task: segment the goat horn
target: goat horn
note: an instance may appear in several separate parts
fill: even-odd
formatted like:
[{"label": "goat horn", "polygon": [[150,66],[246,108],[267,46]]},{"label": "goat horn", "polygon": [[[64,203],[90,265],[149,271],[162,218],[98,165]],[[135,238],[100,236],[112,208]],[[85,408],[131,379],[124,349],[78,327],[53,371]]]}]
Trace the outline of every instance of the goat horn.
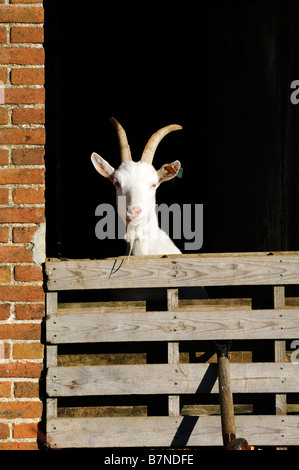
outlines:
[{"label": "goat horn", "polygon": [[117,132],[117,134],[119,142],[121,158],[121,162],[130,161],[132,161],[132,158],[130,148],[128,143],[127,136],[125,131],[118,121],[113,117],[112,118],[111,116],[110,121],[114,126]]},{"label": "goat horn", "polygon": [[174,124],[163,127],[163,128],[154,133],[148,141],[145,147],[140,161],[147,162],[151,164],[152,164],[153,158],[158,145],[163,138],[169,133],[176,130],[181,130],[182,126]]}]

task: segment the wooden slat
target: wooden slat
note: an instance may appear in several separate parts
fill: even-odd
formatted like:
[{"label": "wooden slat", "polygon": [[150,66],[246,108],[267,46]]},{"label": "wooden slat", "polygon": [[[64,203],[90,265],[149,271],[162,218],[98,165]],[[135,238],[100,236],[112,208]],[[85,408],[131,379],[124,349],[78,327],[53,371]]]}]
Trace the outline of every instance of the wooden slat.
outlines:
[{"label": "wooden slat", "polygon": [[[274,308],[281,309],[285,308],[285,286],[274,286]],[[275,341],[274,347],[275,349],[275,362],[285,362],[286,354],[286,345],[285,341]],[[287,409],[287,402],[286,395],[280,395],[276,395],[275,400],[276,414],[286,415]]]},{"label": "wooden slat", "polygon": [[[57,293],[46,293],[46,312],[47,316],[53,315],[57,314],[58,297]],[[46,364],[47,368],[53,367],[57,366],[57,345],[48,345],[46,348]],[[46,407],[47,419],[53,418],[57,417],[57,398],[48,398],[46,402]]]},{"label": "wooden slat", "polygon": [[[136,447],[153,446],[157,447],[196,446],[222,446],[221,424],[219,416],[186,416],[182,417],[138,417],[116,418],[60,418],[48,420],[48,444],[54,448],[78,448],[87,447],[91,448],[110,447]],[[236,430],[237,436],[242,436],[252,445],[258,446],[293,445],[299,445],[299,416],[260,416],[236,416]]]},{"label": "wooden slat", "polygon": [[77,314],[50,316],[47,321],[47,341],[54,344],[67,343],[94,342],[177,341],[206,340],[255,339],[287,339],[299,337],[299,310],[280,309],[282,310],[249,310],[218,312],[183,312],[179,311],[169,312],[154,312],[138,313],[134,312],[105,314],[83,314]]},{"label": "wooden slat", "polygon": [[58,297],[57,292],[48,292],[46,295],[46,312],[47,316],[49,316],[57,313],[58,305]]},{"label": "wooden slat", "polygon": [[[178,364],[180,359],[179,356],[179,342],[170,342],[167,344],[168,350],[168,364]],[[180,416],[180,397],[177,395],[170,395],[168,398],[168,412],[169,416]],[[167,307],[168,311],[177,311],[178,307],[178,289],[167,289]]]},{"label": "wooden slat", "polygon": [[[57,365],[57,347],[56,345],[46,346],[46,364],[48,369],[51,367],[56,367]],[[46,406],[47,420],[51,418],[55,418],[57,417],[57,413],[58,407],[57,398],[47,398],[46,402]]]},{"label": "wooden slat", "polygon": [[206,286],[249,285],[274,285],[299,284],[299,253],[274,253],[271,257],[266,253],[245,253],[236,255],[231,254],[203,255],[176,255],[164,257],[131,257],[129,264],[126,258],[115,258],[99,260],[84,260],[50,261],[46,262],[46,272],[48,279],[47,286],[49,291],[66,290],[156,287]]},{"label": "wooden slat", "polygon": [[[112,301],[94,302],[58,303],[58,315],[66,315],[76,313],[118,313],[122,313],[127,311],[132,312],[146,312],[146,301],[140,301],[136,300],[132,301]],[[240,298],[230,298],[218,299],[208,298],[206,299],[178,299],[178,310],[187,311],[199,311],[218,310],[222,311],[229,310],[252,310],[252,299]],[[298,304],[291,307],[291,308],[299,307],[299,300]],[[169,310],[174,311],[170,307]]]},{"label": "wooden slat", "polygon": [[[274,308],[281,309],[285,308],[285,286],[274,286]],[[287,415],[287,396],[284,394],[275,394],[275,406],[276,414],[281,415]],[[286,354],[286,341],[274,341],[275,353],[275,362],[285,362]],[[277,450],[287,450],[287,447],[277,447]]]},{"label": "wooden slat", "polygon": [[[88,313],[101,313],[122,312],[125,310],[137,312],[146,312],[146,300],[138,301],[140,300],[128,301],[120,301],[108,300],[110,301],[94,302],[79,302],[59,303],[58,308],[58,313],[60,314],[79,313],[83,310]],[[236,304],[239,299],[234,299]]]},{"label": "wooden slat", "polygon": [[[47,376],[47,392],[49,396],[76,396],[99,395],[124,395],[174,394],[218,393],[217,364],[206,364],[161,364],[97,366],[53,367],[49,368]],[[299,365],[290,363],[230,363],[232,392],[237,393],[293,393],[299,391]]]}]

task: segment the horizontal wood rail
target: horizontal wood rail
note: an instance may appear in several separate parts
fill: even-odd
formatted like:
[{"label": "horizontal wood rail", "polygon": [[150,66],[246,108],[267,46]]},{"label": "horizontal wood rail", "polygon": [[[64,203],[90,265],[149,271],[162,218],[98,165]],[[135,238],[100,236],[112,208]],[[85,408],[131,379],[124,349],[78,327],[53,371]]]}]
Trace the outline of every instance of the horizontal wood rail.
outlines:
[{"label": "horizontal wood rail", "polygon": [[[222,446],[222,441],[220,416],[193,416],[163,417],[153,417],[101,418],[65,418],[51,419],[48,423],[48,442],[53,447],[69,447],[73,448],[80,447],[142,447],[147,446],[164,447],[205,446]],[[295,416],[272,416],[262,415],[260,416],[236,416],[236,427],[238,435],[245,436],[249,443],[254,446],[293,445],[298,445],[299,441],[298,434],[299,417]]]},{"label": "horizontal wood rail", "polygon": [[154,256],[148,257],[113,258],[100,260],[50,260],[46,262],[47,287],[49,291],[92,289],[100,289],[156,287],[220,286],[251,285],[276,285],[299,284],[299,253],[295,252],[279,253],[268,253],[215,254],[193,255],[170,255],[163,257]]},{"label": "horizontal wood rail", "polygon": [[[218,393],[217,364],[147,364],[145,365],[132,365],[53,367],[49,368],[47,378],[47,388],[49,396],[71,396],[106,395],[173,394],[185,394]],[[285,363],[250,363],[244,364],[232,363],[230,367],[232,388],[233,393],[274,393],[299,392],[299,364]]]},{"label": "horizontal wood rail", "polygon": [[133,312],[96,314],[85,313],[83,308],[81,313],[51,316],[47,323],[47,341],[54,343],[120,342],[155,341],[227,340],[234,339],[278,339],[299,338],[299,309],[293,310],[254,310],[226,311],[224,316],[222,311],[193,312],[147,312],[142,314]]}]

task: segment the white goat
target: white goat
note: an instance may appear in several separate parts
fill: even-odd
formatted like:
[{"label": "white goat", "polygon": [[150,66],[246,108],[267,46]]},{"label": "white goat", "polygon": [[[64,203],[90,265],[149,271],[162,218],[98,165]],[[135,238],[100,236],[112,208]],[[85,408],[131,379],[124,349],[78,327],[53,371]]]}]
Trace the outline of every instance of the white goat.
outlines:
[{"label": "white goat", "polygon": [[[174,178],[179,172],[181,165],[177,160],[168,164],[164,164],[157,172],[152,164],[153,158],[157,147],[164,136],[173,131],[183,129],[178,125],[169,125],[162,128],[152,135],[144,149],[140,161],[136,162],[132,161],[130,149],[125,131],[115,118],[110,118],[117,132],[120,147],[121,159],[121,164],[116,170],[104,159],[96,153],[92,153],[91,160],[96,170],[103,176],[109,179],[114,184],[118,196],[124,196],[126,200],[125,222],[127,229],[125,237],[130,246],[129,254],[138,255],[177,254],[182,253],[164,231],[159,228],[157,215],[155,209],[155,196],[158,186],[163,182]],[[122,216],[119,206],[118,208],[119,215]]]}]

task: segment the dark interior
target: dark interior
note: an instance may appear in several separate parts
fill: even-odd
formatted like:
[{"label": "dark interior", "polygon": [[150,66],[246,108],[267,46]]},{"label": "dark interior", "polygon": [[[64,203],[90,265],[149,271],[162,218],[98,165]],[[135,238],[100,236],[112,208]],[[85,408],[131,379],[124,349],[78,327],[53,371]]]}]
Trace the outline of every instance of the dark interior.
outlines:
[{"label": "dark interior", "polygon": [[[164,163],[179,159],[184,170],[182,179],[176,178],[158,188],[157,203],[204,204],[204,240],[201,252],[224,252],[298,250],[298,111],[290,100],[292,81],[298,78],[299,5],[296,1],[184,2],[176,0],[112,1],[47,0],[45,4],[46,92],[47,133],[46,152],[47,256],[73,258],[101,258],[123,254],[125,247],[123,240],[98,240],[95,236],[95,209],[101,202],[115,203],[115,191],[111,183],[96,173],[90,161],[90,155],[94,150],[105,158],[116,168],[119,163],[119,150],[115,131],[108,118],[114,115],[126,129],[133,156],[137,160],[151,134],[164,125],[175,123],[183,125],[183,130],[167,136],[158,147],[154,161],[157,170]],[[183,239],[176,243],[181,250],[185,244]]]}]

